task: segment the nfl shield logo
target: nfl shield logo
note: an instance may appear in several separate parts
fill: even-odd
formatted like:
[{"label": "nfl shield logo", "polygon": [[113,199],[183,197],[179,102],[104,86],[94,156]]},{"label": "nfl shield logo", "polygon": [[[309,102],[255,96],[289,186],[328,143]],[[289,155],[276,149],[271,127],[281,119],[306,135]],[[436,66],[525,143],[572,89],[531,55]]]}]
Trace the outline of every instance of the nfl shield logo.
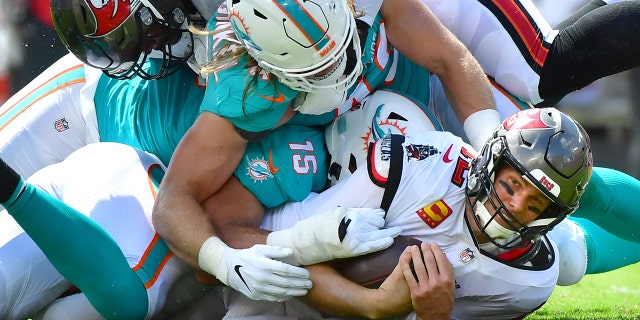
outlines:
[{"label": "nfl shield logo", "polygon": [[68,121],[64,118],[62,118],[55,121],[54,126],[55,130],[59,132],[62,132],[67,130],[68,128],[69,130],[69,125]]},{"label": "nfl shield logo", "polygon": [[465,264],[467,264],[475,259],[475,255],[473,251],[469,248],[466,248],[459,253],[459,257],[461,261]]}]

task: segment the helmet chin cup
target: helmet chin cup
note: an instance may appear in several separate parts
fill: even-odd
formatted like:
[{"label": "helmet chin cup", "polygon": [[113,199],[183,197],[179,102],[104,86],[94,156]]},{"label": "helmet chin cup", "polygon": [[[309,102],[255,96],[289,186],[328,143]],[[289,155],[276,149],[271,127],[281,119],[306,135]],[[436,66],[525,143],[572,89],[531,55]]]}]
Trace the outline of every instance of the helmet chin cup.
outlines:
[{"label": "helmet chin cup", "polygon": [[511,238],[515,233],[515,231],[504,227],[497,222],[494,218],[494,216],[489,213],[484,204],[485,204],[486,200],[484,200],[479,202],[476,206],[475,211],[475,215],[479,218],[477,219],[482,225],[478,226],[483,229],[486,235],[492,238],[492,240],[507,239]]}]

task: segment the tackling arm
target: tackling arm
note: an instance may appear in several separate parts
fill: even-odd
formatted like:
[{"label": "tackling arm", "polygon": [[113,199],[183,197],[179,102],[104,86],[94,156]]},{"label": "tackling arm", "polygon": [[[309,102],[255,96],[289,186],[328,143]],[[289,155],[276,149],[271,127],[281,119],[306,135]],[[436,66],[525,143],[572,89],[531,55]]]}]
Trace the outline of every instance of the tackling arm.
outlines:
[{"label": "tackling arm", "polygon": [[[222,282],[255,300],[282,301],[305,294],[311,285],[306,270],[277,261],[290,255],[290,249],[264,246],[256,246],[241,250],[233,249],[225,244],[218,236],[213,226],[209,224],[201,203],[218,192],[233,173],[245,149],[247,141],[240,136],[230,122],[212,113],[203,112],[183,138],[175,151],[168,170],[162,182],[153,212],[153,222],[156,230],[175,254],[191,265],[213,275]],[[244,212],[235,212],[238,216]]]},{"label": "tackling arm", "polygon": [[412,61],[434,73],[440,78],[448,98],[457,116],[464,128],[474,147],[481,146],[487,139],[493,130],[500,122],[489,82],[482,68],[466,47],[448,30],[442,25],[421,0],[400,1],[384,0],[380,10],[385,20],[385,25],[389,41],[404,55]]},{"label": "tackling arm", "polygon": [[171,163],[163,180],[153,210],[153,223],[156,230],[175,254],[184,261],[193,266],[198,267],[198,254],[202,245],[207,238],[216,235],[215,231],[210,224],[201,222],[206,221],[207,217],[199,203],[214,195],[233,173],[244,151],[247,142],[237,133],[230,122],[212,113],[203,112],[182,139],[171,159]]}]

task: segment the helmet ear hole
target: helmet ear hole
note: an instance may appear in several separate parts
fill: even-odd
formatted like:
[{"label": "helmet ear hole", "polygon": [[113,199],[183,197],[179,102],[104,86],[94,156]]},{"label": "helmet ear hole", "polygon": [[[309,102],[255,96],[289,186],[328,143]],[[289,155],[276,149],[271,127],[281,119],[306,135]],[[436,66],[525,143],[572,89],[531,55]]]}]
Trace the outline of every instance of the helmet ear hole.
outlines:
[{"label": "helmet ear hole", "polygon": [[348,168],[350,173],[353,174],[357,169],[357,160],[355,155],[350,153],[349,166]]}]

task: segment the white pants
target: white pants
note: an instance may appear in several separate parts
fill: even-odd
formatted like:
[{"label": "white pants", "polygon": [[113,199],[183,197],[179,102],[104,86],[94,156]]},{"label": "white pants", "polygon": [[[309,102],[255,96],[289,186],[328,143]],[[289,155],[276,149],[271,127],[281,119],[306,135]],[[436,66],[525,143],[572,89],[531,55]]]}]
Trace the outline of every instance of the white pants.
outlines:
[{"label": "white pants", "polygon": [[[464,44],[478,61],[486,73],[493,78],[510,92],[521,99],[536,104],[542,101],[539,95],[538,88],[540,77],[533,66],[544,64],[549,45],[553,42],[558,32],[551,27],[531,0],[499,0],[492,3],[498,3],[497,8],[490,10],[477,0],[422,0],[436,17]],[[511,19],[504,25],[491,10],[502,10]],[[519,31],[512,37],[507,28],[514,28]]]},{"label": "white pants", "polygon": [[[94,143],[79,149],[62,162],[45,167],[34,174],[28,181],[56,197],[101,225],[117,243],[132,268],[145,263],[145,255],[156,244],[157,236],[152,226],[151,215],[157,190],[151,178],[157,170],[164,171],[164,167],[156,157],[128,146],[114,143]],[[53,268],[36,245],[28,238],[4,210],[1,215],[3,221],[8,222],[0,225],[0,235],[7,235],[0,248],[0,277],[5,283],[0,288],[0,301],[5,304],[0,319],[22,319],[55,300],[70,285]],[[149,302],[149,317],[157,313],[163,306],[168,292],[178,278],[193,270],[173,256],[167,255],[167,262],[147,271],[158,277],[146,283]],[[90,241],[90,239],[78,239],[78,241]]]},{"label": "white pants", "polygon": [[3,160],[26,179],[38,170],[48,165],[62,161],[75,150],[90,143],[99,142],[93,95],[101,71],[86,67],[72,54],[67,54],[44,71],[26,86],[13,96],[0,107],[0,154]]}]

